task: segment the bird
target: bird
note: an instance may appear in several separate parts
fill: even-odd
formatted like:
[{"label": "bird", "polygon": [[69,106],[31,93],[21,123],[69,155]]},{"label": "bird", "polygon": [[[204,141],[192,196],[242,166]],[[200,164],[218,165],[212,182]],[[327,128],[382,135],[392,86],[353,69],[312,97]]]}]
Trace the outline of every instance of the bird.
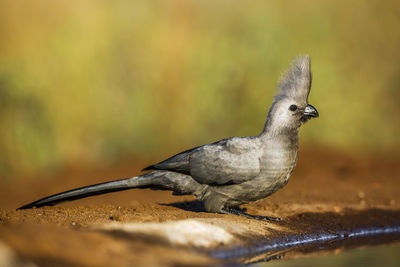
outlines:
[{"label": "bird", "polygon": [[309,55],[299,55],[292,60],[289,67],[282,75],[278,83],[278,91],[268,112],[265,124],[261,133],[257,136],[228,138],[212,143],[195,147],[172,156],[163,161],[147,167],[142,170],[150,172],[137,176],[83,187],[52,195],[23,206],[17,209],[27,209],[35,207],[50,206],[61,202],[74,200],[96,195],[136,188],[148,188],[158,190],[172,190],[174,195],[193,195],[198,200],[202,201],[206,211],[212,213],[231,214],[259,220],[278,221],[283,219],[276,217],[252,215],[239,208],[240,205],[256,201],[268,197],[286,185],[295,167],[298,156],[299,139],[298,134],[300,126],[311,119],[319,116],[318,110],[307,102],[312,83],[311,62]]}]

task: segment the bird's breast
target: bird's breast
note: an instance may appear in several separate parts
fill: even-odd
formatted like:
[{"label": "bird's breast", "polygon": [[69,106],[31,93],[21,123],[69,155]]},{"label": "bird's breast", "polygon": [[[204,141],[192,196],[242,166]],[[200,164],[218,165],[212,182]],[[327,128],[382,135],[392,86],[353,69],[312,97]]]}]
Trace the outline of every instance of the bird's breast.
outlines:
[{"label": "bird's breast", "polygon": [[261,169],[260,176],[261,186],[267,188],[272,191],[277,190],[284,186],[288,181],[295,167],[297,160],[298,146],[297,139],[294,138],[290,140],[286,140],[278,141],[267,143],[264,147],[263,153],[262,157],[260,161]]},{"label": "bird's breast", "polygon": [[263,150],[262,156],[260,161],[261,165],[261,172],[270,173],[277,173],[289,171],[292,171],[297,161],[298,145],[297,139],[288,139],[290,140],[273,141],[269,142],[264,145]]}]

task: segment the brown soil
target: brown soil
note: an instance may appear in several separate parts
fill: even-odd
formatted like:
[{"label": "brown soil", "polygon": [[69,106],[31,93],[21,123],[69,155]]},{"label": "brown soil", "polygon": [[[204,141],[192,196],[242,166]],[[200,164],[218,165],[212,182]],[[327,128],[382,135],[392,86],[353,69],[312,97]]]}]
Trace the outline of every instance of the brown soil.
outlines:
[{"label": "brown soil", "polygon": [[[285,220],[274,224],[285,227],[285,231],[266,230],[267,223],[229,215],[213,214],[205,213],[200,202],[191,202],[195,199],[190,196],[173,196],[167,191],[132,190],[93,197],[63,204],[53,207],[16,211],[15,208],[42,197],[65,190],[90,184],[137,175],[139,171],[146,163],[132,160],[135,164],[127,163],[116,166],[105,166],[93,168],[74,167],[52,176],[47,175],[39,176],[29,179],[16,179],[2,182],[0,190],[0,246],[2,242],[15,252],[18,264],[25,264],[25,260],[44,266],[129,266],[133,265],[144,266],[206,265],[219,262],[194,248],[171,245],[158,239],[137,236],[133,238],[94,230],[93,226],[114,222],[161,222],[192,218],[203,218],[228,225],[244,225],[260,234],[257,238],[263,235],[278,237],[285,235],[289,232],[306,233],[326,231],[351,230],[358,227],[400,225],[400,197],[398,190],[400,183],[400,157],[396,156],[363,155],[349,154],[326,148],[300,150],[300,156],[295,172],[287,186],[269,198],[243,206],[250,214],[278,216]],[[240,243],[221,245],[222,249],[251,242],[252,236],[239,237]]]}]

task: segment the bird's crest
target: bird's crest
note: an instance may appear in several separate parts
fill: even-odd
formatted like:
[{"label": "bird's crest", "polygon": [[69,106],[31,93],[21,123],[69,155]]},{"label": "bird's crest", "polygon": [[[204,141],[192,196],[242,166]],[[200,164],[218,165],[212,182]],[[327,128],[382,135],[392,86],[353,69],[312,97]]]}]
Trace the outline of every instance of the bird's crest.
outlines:
[{"label": "bird's crest", "polygon": [[288,70],[283,74],[278,84],[278,87],[280,91],[276,98],[277,99],[288,97],[293,98],[295,101],[307,103],[308,96],[310,91],[312,81],[311,68],[311,63],[309,55],[299,55],[292,61],[290,66]]}]

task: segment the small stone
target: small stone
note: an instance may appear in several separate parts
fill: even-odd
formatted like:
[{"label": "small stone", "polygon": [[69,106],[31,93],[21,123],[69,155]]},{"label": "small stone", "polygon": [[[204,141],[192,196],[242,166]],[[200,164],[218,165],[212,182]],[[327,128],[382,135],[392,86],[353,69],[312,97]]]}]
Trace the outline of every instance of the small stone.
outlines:
[{"label": "small stone", "polygon": [[113,215],[109,217],[109,220],[116,221],[121,221],[121,217],[118,215]]}]

